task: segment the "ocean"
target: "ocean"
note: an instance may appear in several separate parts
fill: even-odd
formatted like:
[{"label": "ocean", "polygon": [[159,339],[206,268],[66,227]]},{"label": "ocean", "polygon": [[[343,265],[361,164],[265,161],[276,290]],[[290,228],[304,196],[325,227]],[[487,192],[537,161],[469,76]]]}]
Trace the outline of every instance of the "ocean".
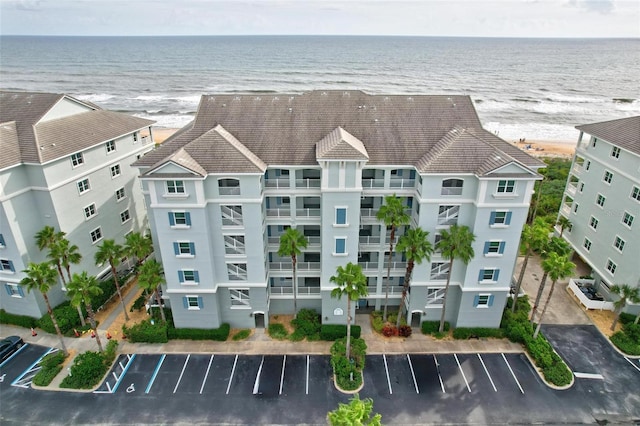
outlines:
[{"label": "ocean", "polygon": [[373,94],[463,94],[472,97],[484,127],[507,140],[548,140],[575,143],[579,134],[574,126],[640,114],[640,39],[514,39],[480,38],[323,36],[103,37],[46,37],[2,36],[0,40],[0,89],[65,93],[97,104],[101,107],[155,120],[160,127],[179,128],[193,119],[201,95],[220,93],[300,93],[311,90],[361,90]]}]

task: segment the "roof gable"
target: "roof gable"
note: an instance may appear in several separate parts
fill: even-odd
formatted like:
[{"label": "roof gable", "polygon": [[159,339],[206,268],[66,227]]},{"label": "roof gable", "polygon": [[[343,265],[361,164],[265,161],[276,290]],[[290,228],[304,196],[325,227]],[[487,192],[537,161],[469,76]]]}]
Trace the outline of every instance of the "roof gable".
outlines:
[{"label": "roof gable", "polygon": [[153,169],[149,171],[145,174],[149,176],[158,175],[164,175],[163,178],[167,175],[179,175],[190,174],[195,176],[200,174],[185,165],[179,163],[172,160],[166,162]]},{"label": "roof gable", "polygon": [[513,161],[506,164],[504,164],[486,173],[487,176],[500,175],[523,175],[521,174],[530,175],[534,175],[531,170],[514,161]]},{"label": "roof gable", "polygon": [[56,101],[36,123],[37,124],[53,120],[67,117],[101,108],[92,107],[74,98],[64,95]]},{"label": "roof gable", "polygon": [[316,158],[321,159],[352,160],[368,160],[369,158],[367,151],[363,143],[358,139],[339,126],[338,127],[331,132],[316,144]]},{"label": "roof gable", "polygon": [[631,117],[596,123],[576,126],[578,130],[604,140],[608,142],[640,156],[640,115]]}]

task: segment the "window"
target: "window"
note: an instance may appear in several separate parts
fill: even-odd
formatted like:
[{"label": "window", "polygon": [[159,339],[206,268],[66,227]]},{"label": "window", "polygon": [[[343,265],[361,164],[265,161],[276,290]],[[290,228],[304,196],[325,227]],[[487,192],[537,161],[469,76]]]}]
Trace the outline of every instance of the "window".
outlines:
[{"label": "window", "polygon": [[582,193],[584,189],[584,184],[582,181],[579,186],[579,192]]},{"label": "window", "polygon": [[490,226],[497,226],[501,225],[506,226],[510,224],[512,213],[505,211],[495,211],[490,213]]},{"label": "window", "polygon": [[85,192],[90,190],[90,186],[89,179],[87,178],[77,182],[77,185],[79,193],[81,194]]},{"label": "window", "polygon": [[515,180],[501,180],[499,181],[498,182],[497,193],[500,194],[511,194],[515,192]]},{"label": "window", "polygon": [[496,282],[498,281],[499,273],[499,269],[481,269],[479,273],[479,281],[482,282]]},{"label": "window", "polygon": [[178,270],[179,282],[184,285],[197,285],[199,282],[199,275],[198,271],[194,270]]},{"label": "window", "polygon": [[634,216],[625,211],[623,215],[623,223],[629,227],[631,227],[634,219]]},{"label": "window", "polygon": [[227,266],[228,279],[231,281],[247,281],[247,267],[246,263],[228,263]]},{"label": "window", "polygon": [[0,259],[0,271],[7,272],[15,272],[14,266],[12,261],[7,259]]},{"label": "window", "polygon": [[611,153],[611,157],[618,159],[620,154],[621,149],[618,147],[614,146],[612,149]]},{"label": "window", "polygon": [[598,219],[592,216],[591,215],[590,222],[590,227],[596,230],[599,222]]},{"label": "window", "polygon": [[96,215],[97,213],[96,207],[95,204],[92,204],[84,208],[84,214],[86,219],[88,219]]},{"label": "window", "polygon": [[611,184],[613,176],[613,175],[611,172],[607,171],[605,171],[603,179],[603,181],[609,184]]},{"label": "window", "polygon": [[463,180],[459,179],[447,179],[443,180],[441,190],[441,195],[461,195],[463,187]]},{"label": "window", "polygon": [[76,153],[71,155],[71,158],[72,166],[75,167],[82,165],[84,162],[83,155],[80,151],[80,153]]},{"label": "window", "polygon": [[432,306],[442,306],[443,302],[444,294],[444,288],[427,288],[427,299],[426,303],[427,307]]},{"label": "window", "polygon": [[640,201],[640,188],[635,186],[634,186],[631,193],[631,198],[635,199],[636,201]]},{"label": "window", "polygon": [[219,193],[221,195],[241,195],[240,186],[240,181],[237,179],[218,179]]},{"label": "window", "polygon": [[612,274],[610,275],[614,275],[617,268],[617,265],[610,259],[608,259],[607,262],[606,268],[608,272]]},{"label": "window", "polygon": [[120,215],[121,223],[123,224],[130,220],[130,214],[129,209],[126,210],[120,213]]},{"label": "window", "polygon": [[577,213],[579,206],[579,204],[577,203],[574,204],[573,212],[576,213]]},{"label": "window", "polygon": [[118,177],[121,173],[121,169],[119,164],[116,164],[110,168],[112,178]]},{"label": "window", "polygon": [[438,220],[437,224],[443,226],[456,224],[458,221],[460,206],[458,205],[440,205],[439,208]]},{"label": "window", "polygon": [[587,250],[585,251],[590,251],[591,245],[592,247],[592,242],[587,238],[585,238],[583,243],[583,247]]},{"label": "window", "polygon": [[170,181],[166,181],[166,185],[167,193],[170,194],[184,194],[185,192],[184,181],[178,180],[172,180]]},{"label": "window", "polygon": [[337,207],[335,210],[335,225],[347,225],[347,208],[341,207]]},{"label": "window", "polygon": [[174,252],[176,256],[189,257],[195,256],[195,244],[192,242],[174,242]]},{"label": "window", "polygon": [[22,288],[20,285],[12,283],[5,283],[5,288],[9,296],[13,297],[20,298],[24,297],[24,293]]},{"label": "window", "polygon": [[493,302],[494,296],[489,294],[480,294],[475,296],[474,301],[474,307],[479,308],[487,308],[491,306],[492,306]]},{"label": "window", "polygon": [[108,154],[115,151],[116,149],[115,140],[111,140],[105,144],[107,154]]},{"label": "window", "polygon": [[446,280],[449,272],[449,262],[432,262],[431,265],[430,280]]},{"label": "window", "polygon": [[434,253],[441,253],[442,250],[440,246],[440,242],[442,238],[441,234],[437,233],[434,236],[434,243],[433,247],[434,249]]},{"label": "window", "polygon": [[244,235],[224,235],[225,247],[225,254],[230,255],[242,255],[246,253],[245,246],[245,239]]},{"label": "window", "polygon": [[96,243],[98,241],[102,239],[102,237],[101,228],[99,227],[91,231],[90,235],[92,243]]},{"label": "window", "polygon": [[126,196],[124,187],[117,189],[115,193],[116,195],[116,199],[118,202],[125,198]]},{"label": "window", "polygon": [[192,310],[199,310],[203,308],[202,297],[190,295],[188,295],[183,297],[183,305],[185,309]]},{"label": "window", "polygon": [[335,250],[334,255],[345,255],[347,254],[346,249],[346,238],[344,237],[338,237],[336,238],[335,239]]},{"label": "window", "polygon": [[222,225],[225,226],[243,226],[243,221],[242,206],[229,206],[221,205]]},{"label": "window", "polygon": [[603,195],[599,194],[598,193],[596,200],[596,204],[600,206],[601,207],[603,207],[605,203],[605,198]]},{"label": "window", "polygon": [[5,248],[6,246],[6,244],[4,238],[2,234],[0,234],[0,248]]},{"label": "window", "polygon": [[191,226],[190,212],[169,212],[168,214],[170,226],[175,227],[187,227]]},{"label": "window", "polygon": [[596,147],[597,139],[598,138],[594,138],[592,142],[592,147],[594,148]]},{"label": "window", "polygon": [[504,241],[486,241],[484,247],[484,254],[487,255],[501,255],[504,253],[505,243]]},{"label": "window", "polygon": [[132,134],[133,138],[133,142],[134,144],[138,142],[138,134],[139,133],[135,132]]},{"label": "window", "polygon": [[231,308],[251,308],[250,304],[249,291],[248,289],[233,289],[229,288],[230,296]]},{"label": "window", "polygon": [[618,236],[616,236],[614,240],[614,247],[621,252],[623,251],[625,245],[625,241],[623,240]]}]

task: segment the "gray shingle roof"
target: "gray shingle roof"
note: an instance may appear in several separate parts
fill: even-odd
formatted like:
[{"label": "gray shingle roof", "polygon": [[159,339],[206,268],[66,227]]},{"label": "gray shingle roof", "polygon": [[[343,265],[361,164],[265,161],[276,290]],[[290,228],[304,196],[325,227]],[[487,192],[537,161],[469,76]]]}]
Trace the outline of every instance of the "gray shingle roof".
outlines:
[{"label": "gray shingle roof", "polygon": [[0,122],[16,121],[17,140],[5,139],[3,133],[0,141],[4,147],[18,143],[20,158],[1,158],[0,169],[24,162],[29,163],[44,163],[135,131],[151,125],[155,121],[148,120],[119,113],[100,109],[92,104],[81,102],[94,109],[83,113],[39,123],[43,116],[58,102],[65,97],[80,102],[73,98],[62,94],[57,94],[22,92],[0,92]]},{"label": "gray shingle roof", "polygon": [[[249,150],[268,165],[317,165],[316,146],[339,127],[356,140],[360,141],[369,158],[368,165],[415,165],[426,155],[455,127],[465,130],[476,138],[467,142],[469,147],[482,142],[483,150],[490,148],[506,153],[525,166],[536,168],[543,166],[541,162],[482,128],[471,99],[467,96],[387,95],[371,95],[358,91],[313,91],[298,95],[281,94],[273,95],[211,95],[202,97],[195,120],[160,147],[144,156],[134,164],[143,167],[154,166],[172,153],[221,124],[228,131]],[[475,172],[479,162],[485,162],[486,156],[476,157],[469,155],[466,161],[451,157],[438,166],[447,171]],[[212,168],[203,165],[209,173],[221,172],[211,163]],[[235,172],[245,172],[244,168]]]},{"label": "gray shingle roof", "polygon": [[0,170],[13,164],[19,163],[21,160],[21,155],[18,140],[18,135],[15,121],[0,124]]},{"label": "gray shingle roof", "polygon": [[352,135],[339,126],[316,144],[316,157],[320,159],[335,159],[368,160],[369,157],[363,143]]},{"label": "gray shingle roof", "polygon": [[576,129],[588,134],[604,140],[638,155],[640,155],[640,115],[631,117],[596,123],[576,126]]}]

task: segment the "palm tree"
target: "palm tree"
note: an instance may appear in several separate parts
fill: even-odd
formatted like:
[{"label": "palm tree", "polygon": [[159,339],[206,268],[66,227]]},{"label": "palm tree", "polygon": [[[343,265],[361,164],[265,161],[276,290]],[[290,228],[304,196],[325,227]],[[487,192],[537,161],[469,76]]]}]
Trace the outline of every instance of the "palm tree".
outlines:
[{"label": "palm tree", "polygon": [[[572,249],[568,242],[563,239],[553,236],[541,251],[541,256],[543,260],[549,257],[550,253],[555,253],[559,255],[563,255],[568,257]],[[543,273],[531,313],[531,323],[533,326],[535,315],[536,313],[542,298],[543,293],[545,288],[548,275],[548,271],[543,269]]]},{"label": "palm tree", "polygon": [[351,426],[355,425],[366,426],[382,426],[381,420],[382,416],[377,413],[372,415],[373,405],[373,401],[370,397],[363,400],[362,401],[357,393],[350,399],[348,404],[339,403],[338,408],[328,413],[327,416],[328,423],[332,426]]},{"label": "palm tree", "polygon": [[407,260],[407,264],[403,286],[402,294],[398,316],[396,323],[396,327],[400,327],[401,319],[406,297],[415,263],[421,264],[423,259],[430,260],[433,248],[428,238],[429,233],[419,227],[414,229],[409,229],[406,234],[400,237],[396,249],[404,254]]},{"label": "palm tree", "polygon": [[45,226],[43,229],[36,233],[35,237],[37,246],[41,250],[49,247],[52,243],[66,235],[63,231],[56,232],[54,227],[49,226]]},{"label": "palm tree", "polygon": [[567,255],[560,255],[552,251],[547,258],[542,262],[542,266],[545,272],[547,272],[552,281],[552,285],[549,294],[539,318],[537,326],[534,333],[533,338],[536,339],[539,333],[544,315],[545,314],[552,296],[557,280],[565,278],[573,273],[575,266],[569,259]]},{"label": "palm tree", "polygon": [[102,244],[98,246],[98,250],[95,254],[95,263],[98,265],[108,262],[111,268],[111,272],[113,277],[117,292],[121,302],[122,308],[124,313],[125,321],[129,320],[123,296],[119,285],[116,267],[120,264],[121,259],[124,255],[124,248],[120,245],[116,244],[113,239],[105,239]]},{"label": "palm tree", "polygon": [[146,257],[153,252],[153,245],[150,236],[145,236],[138,232],[133,232],[125,236],[125,245],[124,249],[127,256],[134,257],[136,258],[136,270],[139,270]]},{"label": "palm tree", "polygon": [[514,300],[512,306],[512,312],[515,312],[517,305],[517,300],[528,263],[529,260],[534,251],[541,250],[543,246],[547,243],[550,230],[548,224],[541,218],[536,218],[532,225],[524,224],[521,240],[525,247],[526,253],[521,268],[515,290]]},{"label": "palm tree", "polygon": [[[64,287],[66,287],[65,277],[62,270],[63,266],[67,273],[68,280],[71,281],[70,265],[80,263],[82,256],[78,251],[78,246],[72,244],[64,237],[64,233],[58,233],[57,239],[50,244],[48,256],[56,267],[62,281]],[[80,304],[76,304],[82,327],[86,324],[83,312]]]},{"label": "palm tree", "polygon": [[65,345],[63,336],[61,332],[54,313],[51,307],[47,293],[51,288],[57,284],[57,274],[55,270],[49,262],[36,263],[30,262],[27,269],[23,271],[27,276],[21,280],[20,284],[28,289],[26,291],[36,290],[40,291],[43,297],[47,307],[47,311],[51,319],[61,344],[62,349],[66,357],[68,353]]},{"label": "palm tree", "polygon": [[101,353],[103,350],[99,334],[97,330],[97,326],[95,318],[95,314],[92,308],[91,298],[99,295],[103,293],[103,291],[99,285],[97,279],[93,276],[89,276],[85,270],[80,274],[74,273],[68,284],[67,288],[68,294],[71,299],[71,303],[76,306],[85,305],[88,314],[91,327],[95,335],[96,342]]},{"label": "palm tree", "polygon": [[330,282],[336,283],[337,287],[332,290],[331,297],[336,297],[340,300],[343,295],[347,295],[347,330],[346,353],[346,358],[350,359],[351,318],[351,301],[356,300],[367,295],[367,279],[359,265],[349,262],[345,267],[339,266],[336,275],[330,277]]},{"label": "palm tree", "polygon": [[292,267],[293,281],[292,286],[293,290],[294,312],[294,319],[297,315],[297,285],[298,287],[296,266],[297,264],[297,256],[301,254],[301,248],[306,248],[308,243],[308,242],[304,235],[295,228],[288,228],[280,237],[280,244],[278,252],[278,256],[290,256],[292,261]]},{"label": "palm tree", "polygon": [[610,288],[611,293],[617,294],[620,298],[614,303],[615,310],[615,314],[613,322],[611,326],[610,330],[614,332],[621,313],[624,308],[629,302],[634,303],[640,303],[640,288],[636,287],[632,287],[627,284],[622,284],[620,285],[615,285]]},{"label": "palm tree", "polygon": [[466,225],[461,226],[454,224],[447,230],[441,231],[441,238],[438,243],[438,247],[442,254],[442,258],[449,259],[449,269],[444,293],[442,303],[442,307],[441,318],[439,328],[439,332],[444,332],[446,302],[450,281],[452,275],[453,263],[455,259],[461,260],[466,266],[474,256],[474,252],[472,244],[475,240],[475,236],[470,229]]},{"label": "palm tree", "polygon": [[393,255],[393,249],[396,229],[400,226],[406,225],[410,223],[410,219],[400,198],[393,194],[385,197],[385,204],[381,206],[376,215],[377,219],[383,222],[390,231],[389,255],[387,269],[385,292],[385,297],[383,317],[383,321],[387,322],[388,304],[389,288],[390,272]]},{"label": "palm tree", "polygon": [[564,237],[563,236],[563,233],[565,229],[571,229],[572,225],[571,221],[566,217],[562,215],[561,214],[556,223],[560,226],[560,238]]},{"label": "palm tree", "polygon": [[158,291],[158,287],[165,282],[162,265],[154,259],[151,259],[143,264],[140,269],[138,279],[138,285],[146,291],[152,293],[158,303],[161,317],[163,322],[166,322],[164,311],[162,306],[162,302]]}]

